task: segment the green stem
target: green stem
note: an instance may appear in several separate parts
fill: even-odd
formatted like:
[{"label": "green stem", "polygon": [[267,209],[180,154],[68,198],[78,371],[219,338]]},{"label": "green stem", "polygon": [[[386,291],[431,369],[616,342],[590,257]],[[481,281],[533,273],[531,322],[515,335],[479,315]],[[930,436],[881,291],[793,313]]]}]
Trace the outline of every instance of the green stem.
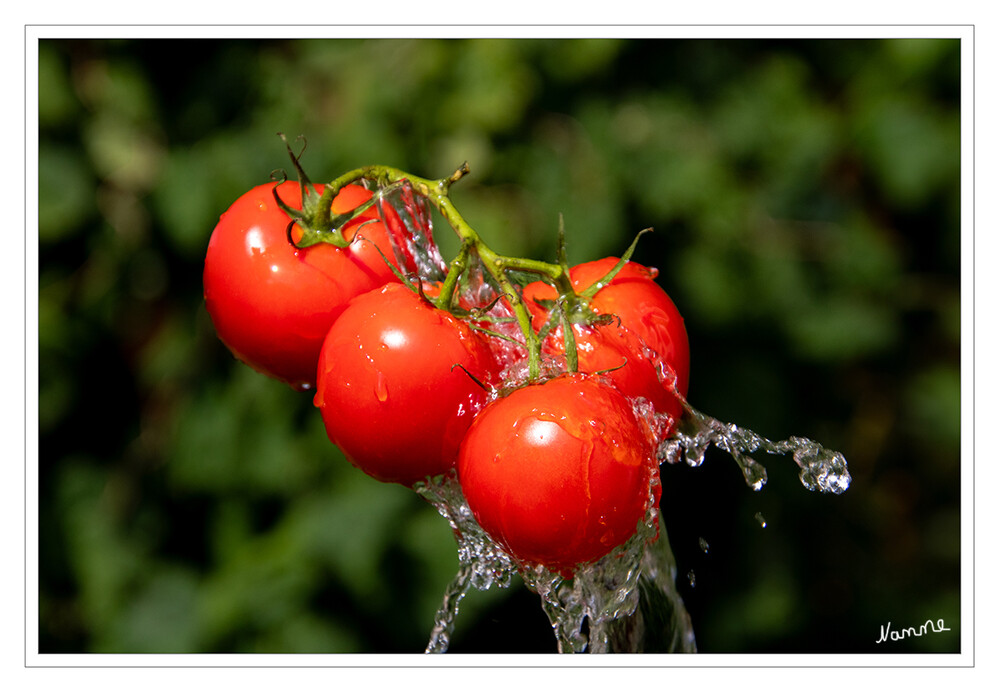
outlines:
[{"label": "green stem", "polygon": [[[431,180],[412,175],[392,167],[376,165],[359,168],[342,174],[327,185],[317,206],[328,216],[334,197],[345,186],[362,178],[387,186],[407,179],[415,190],[432,204],[454,230],[462,241],[465,255],[473,248],[481,260],[486,272],[496,281],[513,310],[524,337],[528,353],[529,379],[534,380],[540,376],[540,341],[532,326],[531,316],[506,272],[510,270],[530,272],[547,278],[558,287],[572,291],[565,265],[501,255],[489,248],[453,205],[449,197],[450,186],[469,172],[468,165],[464,164],[449,177],[437,180]],[[450,301],[457,277],[451,282],[450,277],[442,288],[440,301]],[[316,219],[320,223],[330,223],[330,218]]]},{"label": "green stem", "polygon": [[443,283],[437,300],[435,304],[439,309],[449,310],[452,304],[453,295],[458,283],[461,273],[467,268],[468,258],[472,247],[471,243],[463,242],[459,253],[450,264],[447,274]]}]

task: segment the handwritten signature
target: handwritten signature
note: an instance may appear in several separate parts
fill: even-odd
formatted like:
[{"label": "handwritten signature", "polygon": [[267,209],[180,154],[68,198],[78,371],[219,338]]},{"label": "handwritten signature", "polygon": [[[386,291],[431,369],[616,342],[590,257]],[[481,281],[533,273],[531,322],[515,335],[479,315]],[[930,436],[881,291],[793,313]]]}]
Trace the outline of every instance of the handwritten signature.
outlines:
[{"label": "handwritten signature", "polygon": [[950,628],[946,627],[942,618],[936,621],[928,620],[919,627],[909,627],[899,630],[893,630],[889,621],[887,625],[882,625],[880,637],[875,644],[879,644],[889,640],[894,641],[902,640],[912,636],[919,637],[931,632],[936,633],[950,631]]}]

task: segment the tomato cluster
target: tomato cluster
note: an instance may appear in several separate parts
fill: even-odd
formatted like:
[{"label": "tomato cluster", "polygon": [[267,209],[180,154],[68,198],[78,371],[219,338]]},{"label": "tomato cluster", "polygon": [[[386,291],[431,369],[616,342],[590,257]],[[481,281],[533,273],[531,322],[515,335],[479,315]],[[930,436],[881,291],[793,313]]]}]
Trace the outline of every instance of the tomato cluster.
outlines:
[{"label": "tomato cluster", "polygon": [[[683,321],[673,302],[655,281],[655,270],[613,257],[572,267],[559,283],[546,276],[514,289],[453,284],[446,288],[421,272],[399,237],[411,236],[414,220],[385,205],[371,204],[372,191],[361,185],[341,185],[326,216],[342,219],[337,243],[300,244],[309,224],[290,216],[304,205],[299,183],[253,187],[223,214],[208,244],[204,274],[205,303],[222,342],[245,364],[299,389],[311,389],[329,437],[353,465],[378,480],[412,486],[440,476],[455,475],[474,517],[487,533],[517,559],[569,575],[580,565],[603,557],[628,540],[659,498],[657,447],[672,431],[688,388],[689,352]],[[526,358],[531,341],[546,365],[543,376],[525,377],[519,362]],[[432,240],[426,219],[419,219],[425,238]],[[454,292],[442,301],[441,290]]]}]

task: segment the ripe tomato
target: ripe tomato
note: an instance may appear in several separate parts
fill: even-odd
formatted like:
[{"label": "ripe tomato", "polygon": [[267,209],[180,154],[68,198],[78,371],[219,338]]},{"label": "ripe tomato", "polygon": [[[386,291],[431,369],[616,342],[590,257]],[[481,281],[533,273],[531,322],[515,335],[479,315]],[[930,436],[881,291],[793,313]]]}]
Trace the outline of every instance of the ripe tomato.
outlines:
[{"label": "ripe tomato", "polygon": [[436,308],[402,284],[396,282],[353,299],[328,332],[319,360],[315,405],[320,409],[328,435],[354,465],[378,480],[406,485],[446,472],[456,461],[459,444],[474,416],[485,404],[490,394],[469,375],[490,386],[498,369],[485,339],[466,324],[445,311]]},{"label": "ripe tomato", "polygon": [[[394,251],[386,229],[372,208],[349,224],[343,234],[353,244],[343,249],[324,243],[299,250],[288,241],[287,228],[292,219],[278,207],[273,195],[274,184],[261,184],[243,195],[221,216],[208,244],[203,277],[205,303],[218,335],[235,356],[257,370],[301,390],[314,386],[319,349],[330,326],[352,297],[397,279],[383,257],[394,262]],[[373,193],[353,184],[340,192],[331,205],[335,213],[345,213],[369,199]],[[302,208],[300,183],[288,181],[277,187],[281,199],[292,208]],[[292,237],[301,237],[297,225]]]},{"label": "ripe tomato", "polygon": [[[569,577],[578,565],[601,558],[631,537],[653,501],[658,502],[658,476],[652,434],[635,415],[629,402],[620,392],[595,378],[576,373],[523,387],[489,404],[475,419],[461,445],[457,473],[464,495],[477,521],[490,536],[521,561],[540,564]],[[656,495],[650,500],[650,486]]]},{"label": "ripe tomato", "polygon": [[[684,397],[687,393],[689,378],[689,344],[682,317],[671,299],[654,280],[658,271],[628,261],[608,285],[599,290],[589,301],[590,308],[597,314],[616,315],[622,325],[636,335],[659,356],[660,361],[656,364],[666,379],[675,375],[677,391]],[[609,256],[603,259],[578,265],[570,269],[570,278],[575,291],[582,292],[608,273],[619,260]],[[534,320],[535,329],[540,328],[548,318],[548,311],[535,300],[553,300],[556,296],[555,288],[541,281],[526,285],[523,295]],[[639,357],[647,356],[638,352]]]}]

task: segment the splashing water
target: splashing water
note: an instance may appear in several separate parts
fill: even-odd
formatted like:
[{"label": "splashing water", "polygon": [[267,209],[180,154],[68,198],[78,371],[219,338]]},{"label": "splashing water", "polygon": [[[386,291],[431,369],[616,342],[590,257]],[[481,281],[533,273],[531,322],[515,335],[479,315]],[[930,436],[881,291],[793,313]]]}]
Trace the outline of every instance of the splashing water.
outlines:
[{"label": "splashing water", "polygon": [[442,604],[437,613],[426,653],[444,653],[449,645],[460,603],[470,588],[486,590],[495,584],[502,588],[508,587],[517,571],[514,560],[505,551],[492,541],[475,520],[453,473],[414,486],[415,491],[436,507],[438,511],[450,524],[458,546],[459,571],[446,589]]},{"label": "splashing water", "polygon": [[433,238],[433,229],[429,204],[426,199],[415,194],[411,183],[406,179],[399,183],[383,188],[375,186],[379,211],[383,219],[399,220],[401,224],[390,222],[387,227],[396,258],[405,271],[430,281],[443,279],[446,272],[446,264]]},{"label": "splashing water", "polygon": [[761,490],[767,482],[767,470],[748,454],[760,451],[776,455],[791,453],[800,470],[799,477],[803,485],[810,490],[838,494],[848,489],[851,480],[846,461],[841,453],[830,450],[807,438],[791,437],[785,440],[774,442],[731,423],[724,423],[701,413],[683,401],[684,415],[679,422],[678,430],[660,446],[659,456],[664,462],[675,463],[684,459],[690,466],[699,466],[703,461],[707,448],[712,444],[729,453],[741,468],[747,484],[754,490]]},{"label": "splashing water", "polygon": [[560,653],[603,653],[615,651],[647,651],[692,652],[696,650],[691,622],[675,586],[676,566],[664,529],[660,526],[658,509],[651,508],[633,536],[616,551],[593,563],[580,568],[569,580],[541,566],[520,563],[494,542],[476,522],[453,474],[417,485],[416,491],[435,507],[450,523],[458,545],[459,571],[447,588],[426,648],[426,653],[442,653],[447,650],[461,601],[471,588],[485,590],[495,585],[505,589],[518,573],[528,588],[540,596],[542,606],[552,625]]},{"label": "splashing water", "polygon": [[[417,485],[416,489],[451,525],[458,547],[459,571],[447,588],[425,652],[442,654],[448,648],[461,601],[470,589],[487,590],[493,586],[508,587],[518,573],[527,587],[538,595],[555,633],[560,653],[655,652],[690,653],[697,652],[692,624],[676,586],[677,568],[658,509],[652,505],[633,536],[615,551],[593,563],[580,567],[570,580],[540,566],[520,563],[496,544],[476,522],[453,474]],[[728,452],[740,467],[748,485],[759,492],[766,483],[767,469],[748,455],[761,450],[770,454],[791,454],[800,470],[799,477],[806,489],[842,494],[852,482],[844,456],[806,438],[794,437],[775,442],[730,423],[723,423],[697,411],[681,398],[685,410],[673,434],[659,446],[660,462],[700,465],[709,446],[714,445]],[[635,408],[642,415],[653,415],[640,399]],[[758,512],[756,519],[764,528],[767,521]],[[692,571],[686,576],[691,586],[696,582]],[[700,538],[700,548],[707,553],[707,541]]]}]

